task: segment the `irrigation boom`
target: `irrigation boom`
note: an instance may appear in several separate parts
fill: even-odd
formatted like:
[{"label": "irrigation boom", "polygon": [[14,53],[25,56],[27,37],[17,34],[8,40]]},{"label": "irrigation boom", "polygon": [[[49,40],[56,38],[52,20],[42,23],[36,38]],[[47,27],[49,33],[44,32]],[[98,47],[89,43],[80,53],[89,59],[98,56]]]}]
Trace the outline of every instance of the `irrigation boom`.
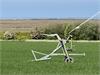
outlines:
[{"label": "irrigation boom", "polygon": [[100,14],[100,11],[99,11],[92,16],[80,24],[69,32],[68,34],[70,34],[74,31],[78,29],[87,22],[92,19],[99,14]]},{"label": "irrigation boom", "polygon": [[[58,45],[57,46],[51,53],[47,54],[36,51],[32,50],[32,54],[33,54],[35,60],[31,60],[34,61],[38,61],[51,59],[51,56],[55,56],[62,55],[64,56],[64,61],[67,62],[73,62],[73,59],[69,56],[72,55],[78,55],[79,56],[80,55],[85,56],[85,53],[79,53],[75,54],[77,53],[71,53],[73,54],[68,53],[68,51],[72,51],[72,42],[71,40],[71,44],[70,48],[66,48],[66,42],[67,44],[69,40],[73,38],[72,37],[71,33],[76,30],[78,29],[87,22],[92,19],[99,14],[100,14],[100,11],[98,12],[83,22],[73,29],[67,34],[69,34],[67,38],[68,39],[63,39],[57,34],[42,34],[46,36],[51,36],[52,37],[56,36],[56,37],[58,40]],[[44,55],[44,56],[38,59],[35,54],[36,53],[43,55]],[[61,48],[62,49],[62,53],[54,53],[59,50]]]}]

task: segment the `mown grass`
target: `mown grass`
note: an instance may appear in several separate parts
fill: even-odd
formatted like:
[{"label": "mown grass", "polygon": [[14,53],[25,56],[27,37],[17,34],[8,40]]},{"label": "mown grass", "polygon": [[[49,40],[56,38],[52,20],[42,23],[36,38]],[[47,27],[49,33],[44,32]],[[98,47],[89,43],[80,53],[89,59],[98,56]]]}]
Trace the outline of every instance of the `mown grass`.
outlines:
[{"label": "mown grass", "polygon": [[43,52],[48,53],[53,49],[55,48],[57,43],[45,42],[31,42],[15,41],[1,41],[1,49],[0,47],[1,59],[0,57],[1,63],[0,61],[1,67],[0,65],[1,72],[0,74],[3,75],[99,75],[100,73],[99,55],[100,49],[99,50],[100,43],[74,43],[74,53],[78,53],[85,52],[86,54],[86,56],[73,56],[74,60],[74,63],[65,63],[63,60],[63,56],[52,57],[52,59],[47,61],[32,62],[33,57],[31,51],[32,49]]}]

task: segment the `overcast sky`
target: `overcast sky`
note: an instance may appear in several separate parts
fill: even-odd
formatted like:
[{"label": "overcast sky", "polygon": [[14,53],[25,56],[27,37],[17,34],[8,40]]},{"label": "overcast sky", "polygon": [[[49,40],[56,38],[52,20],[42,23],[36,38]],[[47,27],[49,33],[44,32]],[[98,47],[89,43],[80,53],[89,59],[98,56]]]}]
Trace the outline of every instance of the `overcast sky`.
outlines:
[{"label": "overcast sky", "polygon": [[94,14],[98,11],[100,10],[100,0],[0,0],[0,18],[8,18],[6,19],[10,18],[9,19],[15,18],[19,19],[17,18],[26,18],[24,19],[31,18],[85,18],[90,16]]}]

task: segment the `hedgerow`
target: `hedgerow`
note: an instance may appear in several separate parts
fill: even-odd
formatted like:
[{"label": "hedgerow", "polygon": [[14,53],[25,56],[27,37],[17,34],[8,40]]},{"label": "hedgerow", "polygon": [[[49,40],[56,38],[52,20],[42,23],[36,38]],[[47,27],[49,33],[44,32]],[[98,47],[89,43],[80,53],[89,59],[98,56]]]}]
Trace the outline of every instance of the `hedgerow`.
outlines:
[{"label": "hedgerow", "polygon": [[[74,28],[80,24],[78,23],[71,24],[68,23],[64,24],[57,24],[50,26],[47,27],[43,29],[45,31],[42,31],[36,28],[34,31],[22,32],[19,31],[15,32],[14,36],[13,34],[14,38],[10,38],[10,40],[12,39],[22,40],[29,39],[57,39],[54,37],[49,37],[41,35],[43,34],[52,34],[56,33],[60,35],[60,37],[65,38],[67,37],[69,32]],[[100,32],[99,28],[100,30],[100,25],[97,23],[87,23],[83,25],[78,29],[71,33],[71,34],[73,37],[73,39],[78,40],[100,40]],[[0,39],[5,39],[9,40],[9,39],[6,38],[8,37],[4,37],[4,33],[6,32],[0,32]]]}]

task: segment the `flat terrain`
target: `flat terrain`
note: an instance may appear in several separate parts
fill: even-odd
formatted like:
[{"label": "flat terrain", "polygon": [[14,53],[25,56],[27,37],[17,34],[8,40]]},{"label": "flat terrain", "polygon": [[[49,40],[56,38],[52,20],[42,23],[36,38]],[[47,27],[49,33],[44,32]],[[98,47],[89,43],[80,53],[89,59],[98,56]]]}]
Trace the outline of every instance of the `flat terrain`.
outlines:
[{"label": "flat terrain", "polygon": [[[42,19],[38,20],[0,20],[0,31],[5,31],[9,30],[16,31],[27,31],[34,30],[37,26],[37,28],[41,29],[45,28],[49,26],[52,27],[53,25],[60,24],[62,25],[67,23],[68,24],[74,24],[78,23],[79,24],[85,20],[86,19],[74,19],[70,20],[72,19],[68,19],[62,20],[64,19],[60,20],[47,20],[49,19],[45,20],[40,20]],[[92,20],[88,22],[91,22],[89,23],[97,24],[97,22],[100,26],[100,20]]]},{"label": "flat terrain", "polygon": [[47,61],[32,62],[33,57],[31,51],[32,49],[38,51],[46,53],[49,53],[56,47],[57,43],[55,42],[32,42],[16,41],[0,41],[0,55],[2,58],[1,60],[0,58],[0,63],[1,75],[100,75],[100,65],[99,61],[100,49],[100,42],[74,42],[74,49],[73,53],[78,53],[85,52],[86,54],[86,56],[72,56],[74,59],[74,63],[65,63],[63,60],[63,56],[60,56],[52,57],[52,59]]}]

